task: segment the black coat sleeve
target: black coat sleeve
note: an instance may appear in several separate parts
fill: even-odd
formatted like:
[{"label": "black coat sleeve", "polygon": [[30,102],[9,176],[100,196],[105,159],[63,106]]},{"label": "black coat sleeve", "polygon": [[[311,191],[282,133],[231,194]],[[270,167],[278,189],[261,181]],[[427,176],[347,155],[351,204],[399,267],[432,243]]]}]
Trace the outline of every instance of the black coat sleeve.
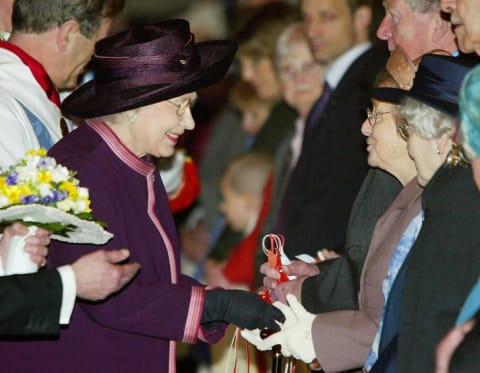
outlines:
[{"label": "black coat sleeve", "polygon": [[22,336],[40,336],[57,335],[59,332],[59,317],[62,298],[62,283],[58,271],[53,270],[43,270],[35,274],[10,276],[0,277],[0,335],[3,339],[5,337]]}]

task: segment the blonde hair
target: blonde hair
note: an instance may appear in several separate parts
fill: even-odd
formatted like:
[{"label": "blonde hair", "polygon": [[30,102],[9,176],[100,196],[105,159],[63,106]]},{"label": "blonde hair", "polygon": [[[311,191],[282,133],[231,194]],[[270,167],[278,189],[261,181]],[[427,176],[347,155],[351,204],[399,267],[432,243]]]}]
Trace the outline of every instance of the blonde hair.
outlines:
[{"label": "blonde hair", "polygon": [[242,194],[247,193],[257,197],[261,197],[267,180],[272,170],[273,164],[272,158],[266,154],[259,152],[251,151],[240,156],[231,161],[226,168],[222,177],[222,181],[226,182],[230,188],[237,193]]}]

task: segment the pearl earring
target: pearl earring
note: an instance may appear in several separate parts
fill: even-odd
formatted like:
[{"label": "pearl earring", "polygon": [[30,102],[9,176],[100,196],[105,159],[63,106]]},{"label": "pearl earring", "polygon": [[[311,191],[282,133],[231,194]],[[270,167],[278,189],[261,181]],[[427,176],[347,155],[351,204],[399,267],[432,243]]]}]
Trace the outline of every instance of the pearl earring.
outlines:
[{"label": "pearl earring", "polygon": [[440,155],[440,150],[438,146],[437,146],[436,150],[436,154]]},{"label": "pearl earring", "polygon": [[131,124],[135,124],[134,123],[136,119],[136,116],[134,115],[130,116],[128,116],[128,119]]}]

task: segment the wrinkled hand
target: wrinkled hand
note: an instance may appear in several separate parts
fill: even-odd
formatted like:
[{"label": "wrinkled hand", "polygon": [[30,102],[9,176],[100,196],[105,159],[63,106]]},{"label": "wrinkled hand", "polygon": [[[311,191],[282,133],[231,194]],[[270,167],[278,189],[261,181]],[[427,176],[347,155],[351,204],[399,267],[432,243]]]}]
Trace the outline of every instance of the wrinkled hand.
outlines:
[{"label": "wrinkled hand", "polygon": [[[38,228],[37,229],[34,235],[27,238],[25,242],[24,250],[28,253],[31,260],[38,265],[42,266],[46,264],[46,257],[48,253],[48,249],[47,247],[50,242],[50,232],[44,229]],[[25,236],[28,232],[28,228],[20,223],[14,223],[14,224],[5,228],[3,236],[0,242],[0,253],[3,264],[7,263],[7,252],[11,239],[15,236]]]},{"label": "wrinkled hand", "polygon": [[275,288],[270,290],[269,295],[272,302],[280,302],[287,305],[287,300],[286,295],[291,294],[297,298],[297,299],[301,299],[301,293],[304,280],[310,276],[302,276],[295,279],[287,281],[282,283],[278,283]]},{"label": "wrinkled hand", "polygon": [[441,340],[437,346],[436,351],[436,368],[435,373],[448,373],[451,359],[455,351],[464,339],[467,333],[471,331],[475,324],[476,320],[475,319],[471,319],[463,324],[455,327],[451,329],[447,335]]},{"label": "wrinkled hand", "polygon": [[139,263],[117,264],[128,258],[130,252],[126,249],[108,251],[100,250],[80,257],[72,266],[75,276],[77,288],[77,296],[81,298],[95,301],[103,299],[109,295],[119,290],[134,277],[140,267]]},{"label": "wrinkled hand", "polygon": [[205,294],[205,299],[201,322],[203,324],[222,322],[230,323],[246,329],[266,328],[274,330],[279,330],[278,322],[283,322],[285,318],[281,311],[277,308],[265,302],[256,294],[241,290],[235,290],[215,289],[213,290],[207,290]]},{"label": "wrinkled hand", "polygon": [[276,345],[281,345],[281,351],[284,356],[292,356],[307,363],[311,363],[315,358],[315,352],[311,332],[312,326],[315,316],[304,309],[295,297],[290,294],[287,297],[289,307],[277,301],[274,305],[284,313],[286,319],[285,323],[281,326],[281,330],[264,339],[260,337],[260,330],[242,330],[241,335],[248,341],[253,344],[260,350],[269,350]]},{"label": "wrinkled hand", "polygon": [[[294,260],[288,265],[283,265],[282,269],[286,275],[291,276],[299,276],[297,277],[317,275],[319,271],[315,264],[310,264],[300,261]],[[262,264],[260,268],[260,272],[265,275],[263,282],[264,286],[269,288],[274,289],[278,286],[278,282],[280,275],[278,271],[272,267],[267,263]]]}]

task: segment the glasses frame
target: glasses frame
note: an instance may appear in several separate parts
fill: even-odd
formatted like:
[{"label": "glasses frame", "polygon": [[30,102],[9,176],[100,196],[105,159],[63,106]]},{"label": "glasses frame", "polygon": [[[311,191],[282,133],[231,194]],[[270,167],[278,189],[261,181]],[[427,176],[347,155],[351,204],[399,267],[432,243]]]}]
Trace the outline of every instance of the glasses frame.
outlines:
[{"label": "glasses frame", "polygon": [[179,117],[183,116],[188,108],[192,108],[191,107],[193,104],[194,100],[192,99],[186,99],[181,102],[182,103],[177,103],[172,100],[167,100],[165,101],[176,108],[176,115]]},{"label": "glasses frame", "polygon": [[383,116],[383,115],[393,113],[388,111],[386,112],[379,112],[375,110],[372,110],[369,108],[366,109],[367,114],[367,118],[371,127],[374,127]]}]

